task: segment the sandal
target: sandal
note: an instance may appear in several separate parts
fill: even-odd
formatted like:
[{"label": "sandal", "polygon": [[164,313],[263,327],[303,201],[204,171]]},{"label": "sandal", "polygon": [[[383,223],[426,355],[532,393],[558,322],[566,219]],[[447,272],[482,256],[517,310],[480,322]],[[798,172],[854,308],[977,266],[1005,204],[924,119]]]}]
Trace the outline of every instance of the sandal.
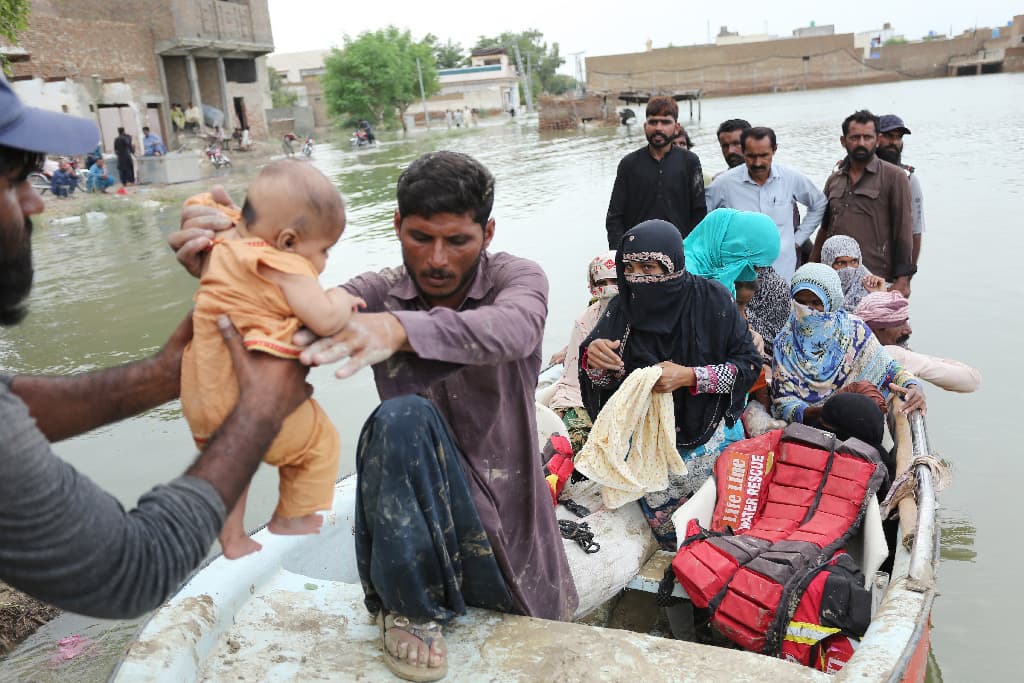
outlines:
[{"label": "sandal", "polygon": [[393,674],[405,680],[421,683],[427,683],[440,680],[446,676],[448,671],[447,658],[447,649],[444,650],[444,660],[439,667],[419,666],[393,656],[388,650],[385,639],[388,630],[394,628],[404,631],[422,641],[428,647],[428,654],[433,647],[434,641],[441,638],[441,626],[437,622],[429,621],[419,624],[413,623],[406,617],[390,613],[383,609],[378,612],[376,619],[380,628],[381,646],[385,664]]}]

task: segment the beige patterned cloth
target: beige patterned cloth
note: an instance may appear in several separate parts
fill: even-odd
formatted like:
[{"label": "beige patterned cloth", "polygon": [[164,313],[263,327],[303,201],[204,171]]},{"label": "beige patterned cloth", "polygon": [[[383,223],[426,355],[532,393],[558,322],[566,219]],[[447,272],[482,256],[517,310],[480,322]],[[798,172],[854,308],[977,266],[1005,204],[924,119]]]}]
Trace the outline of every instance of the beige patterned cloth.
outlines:
[{"label": "beige patterned cloth", "polygon": [[668,474],[685,475],[687,470],[677,450],[672,393],[653,393],[652,388],[663,373],[659,366],[636,369],[626,379],[603,408],[595,421],[585,446],[575,458],[575,468],[600,485],[604,505],[613,509],[640,498],[646,493],[666,490],[669,485]]}]

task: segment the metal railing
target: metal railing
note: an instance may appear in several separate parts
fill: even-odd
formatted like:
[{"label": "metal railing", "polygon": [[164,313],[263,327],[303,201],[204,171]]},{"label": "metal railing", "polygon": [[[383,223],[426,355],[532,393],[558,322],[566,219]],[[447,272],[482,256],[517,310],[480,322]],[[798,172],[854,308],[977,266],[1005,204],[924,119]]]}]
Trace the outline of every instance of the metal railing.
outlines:
[{"label": "metal railing", "polygon": [[[926,464],[919,464],[914,467],[917,480],[917,516],[913,546],[910,552],[908,575],[909,587],[914,590],[923,591],[933,586],[937,528],[936,519],[936,494],[931,470]],[[924,417],[918,410],[909,416],[914,458],[931,454]]]}]

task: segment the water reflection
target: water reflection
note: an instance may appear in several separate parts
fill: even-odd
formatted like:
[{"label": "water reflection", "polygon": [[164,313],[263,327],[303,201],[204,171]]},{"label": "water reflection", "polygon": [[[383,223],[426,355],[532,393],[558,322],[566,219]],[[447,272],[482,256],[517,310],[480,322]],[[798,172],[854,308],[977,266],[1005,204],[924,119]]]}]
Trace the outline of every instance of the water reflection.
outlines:
[{"label": "water reflection", "polygon": [[976,529],[972,520],[947,510],[942,509],[939,515],[941,522],[940,557],[941,561],[966,562],[974,562],[977,556],[975,548],[975,539]]}]

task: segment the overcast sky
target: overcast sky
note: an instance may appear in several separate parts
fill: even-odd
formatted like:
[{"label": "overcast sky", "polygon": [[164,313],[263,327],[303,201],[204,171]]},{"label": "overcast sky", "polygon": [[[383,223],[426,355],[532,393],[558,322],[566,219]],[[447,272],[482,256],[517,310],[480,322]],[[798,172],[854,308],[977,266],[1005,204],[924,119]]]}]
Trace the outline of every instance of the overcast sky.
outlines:
[{"label": "overcast sky", "polygon": [[[707,43],[710,25],[711,43],[723,24],[742,34],[771,34],[791,37],[793,29],[814,22],[818,25],[834,24],[837,33],[865,31],[880,28],[885,21],[909,39],[918,39],[931,31],[956,34],[975,26],[1002,26],[1024,11],[1024,3],[1007,0],[973,0],[966,2],[947,0],[864,0],[839,3],[750,0],[708,0],[700,3],[664,1],[653,3],[618,0],[561,1],[557,0],[444,0],[432,3],[421,0],[384,0],[380,2],[339,2],[335,0],[268,0],[276,52],[291,52],[341,46],[347,33],[350,37],[391,24],[410,29],[417,40],[429,32],[471,48],[480,35],[495,36],[504,31],[541,30],[547,43],[558,42],[563,56],[579,51],[591,56],[643,51],[648,37],[655,48]],[[572,73],[571,57],[561,71]]]}]

